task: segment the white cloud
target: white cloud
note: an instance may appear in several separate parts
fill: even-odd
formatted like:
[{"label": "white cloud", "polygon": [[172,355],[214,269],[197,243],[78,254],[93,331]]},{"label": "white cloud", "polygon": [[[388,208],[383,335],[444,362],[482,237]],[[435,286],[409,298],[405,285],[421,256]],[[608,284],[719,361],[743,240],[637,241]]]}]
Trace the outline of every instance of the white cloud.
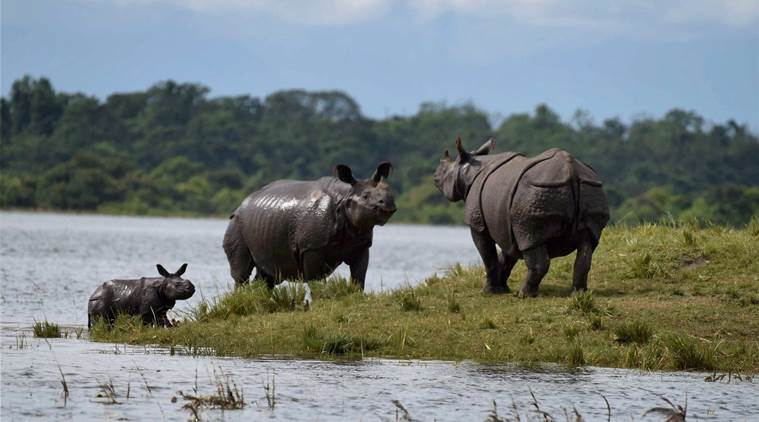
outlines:
[{"label": "white cloud", "polygon": [[267,16],[292,23],[311,25],[341,25],[358,23],[382,16],[386,13],[393,1],[386,0],[219,0],[112,0],[126,6],[137,3],[146,4],[172,4],[177,7],[191,10],[198,13],[244,17],[259,16]]},{"label": "white cloud", "polygon": [[518,22],[534,26],[567,27],[611,31],[635,28],[641,25],[682,26],[697,24],[712,24],[736,27],[743,27],[759,24],[759,0],[521,0],[113,0],[126,6],[136,3],[168,3],[200,13],[243,16],[258,15],[268,16],[291,23],[313,25],[342,25],[357,24],[386,16],[394,7],[409,11],[423,20],[434,19],[444,14],[450,14],[484,18],[508,17]]},{"label": "white cloud", "polygon": [[621,1],[587,0],[419,0],[409,2],[409,6],[425,18],[433,18],[445,13],[462,14],[481,17],[508,16],[520,22],[537,26],[544,26],[598,28],[622,28],[636,26],[641,23],[666,24],[674,24],[709,23],[740,27],[751,25],[759,22],[759,0],[657,0]]}]

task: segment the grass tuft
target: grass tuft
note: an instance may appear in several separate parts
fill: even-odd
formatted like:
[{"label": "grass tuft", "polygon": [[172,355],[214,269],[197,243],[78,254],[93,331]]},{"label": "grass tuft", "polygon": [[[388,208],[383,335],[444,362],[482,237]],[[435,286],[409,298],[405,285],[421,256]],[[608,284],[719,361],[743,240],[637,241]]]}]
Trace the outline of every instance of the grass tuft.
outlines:
[{"label": "grass tuft", "polygon": [[34,324],[32,328],[35,337],[46,338],[60,338],[62,334],[59,324],[49,322],[46,320],[40,322],[35,320]]},{"label": "grass tuft", "polygon": [[484,317],[480,322],[479,327],[486,330],[495,329],[497,328],[497,325],[490,319],[486,317]]},{"label": "grass tuft", "polygon": [[302,283],[291,283],[287,285],[279,285],[272,289],[270,293],[269,300],[265,303],[269,306],[264,307],[269,313],[276,312],[285,312],[299,310],[306,310],[304,303],[306,295],[306,289],[305,284],[301,282]]},{"label": "grass tuft", "polygon": [[395,298],[397,303],[403,311],[419,311],[423,310],[423,307],[417,293],[416,289],[410,288],[403,288],[394,292],[393,295]]},{"label": "grass tuft", "polygon": [[191,414],[191,419],[196,420],[201,420],[199,413],[200,409],[204,407],[227,410],[242,409],[246,405],[243,394],[242,389],[238,387],[230,375],[224,373],[223,369],[219,367],[218,372],[215,368],[213,372],[214,378],[215,389],[214,393],[207,395],[199,395],[196,390],[193,394],[186,394],[179,390],[178,394],[188,402],[183,405],[183,409],[188,410]]},{"label": "grass tuft", "polygon": [[586,316],[591,316],[589,315],[600,313],[600,309],[595,302],[592,291],[584,291],[576,292],[572,298],[571,296],[567,309],[567,311],[571,313],[579,313]]},{"label": "grass tuft", "polygon": [[336,275],[323,281],[308,283],[312,290],[312,295],[314,299],[338,299],[344,297],[358,294],[362,294],[362,290],[358,284],[352,282],[348,279],[339,275]]},{"label": "grass tuft", "polygon": [[584,351],[582,345],[577,341],[571,341],[569,345],[567,356],[567,365],[571,367],[577,367],[585,365],[586,363]]},{"label": "grass tuft", "polygon": [[645,322],[636,320],[631,322],[626,322],[619,325],[614,329],[614,337],[617,342],[622,343],[631,343],[644,344],[648,343],[652,336],[654,331],[652,327]]},{"label": "grass tuft", "polygon": [[453,291],[452,289],[447,295],[446,300],[447,298],[447,306],[448,312],[453,313],[459,313],[461,310],[461,305],[459,301],[457,300],[454,289]]},{"label": "grass tuft", "polygon": [[696,339],[680,335],[674,335],[665,339],[664,345],[667,349],[674,368],[681,370],[714,370],[717,366],[717,352],[716,348],[708,345]]},{"label": "grass tuft", "polygon": [[327,334],[321,333],[314,325],[309,325],[303,330],[302,337],[304,346],[310,351],[323,354],[334,355],[344,355],[353,352],[361,352],[374,350],[381,346],[383,342],[365,337],[359,336],[352,336],[341,333],[331,333]]}]

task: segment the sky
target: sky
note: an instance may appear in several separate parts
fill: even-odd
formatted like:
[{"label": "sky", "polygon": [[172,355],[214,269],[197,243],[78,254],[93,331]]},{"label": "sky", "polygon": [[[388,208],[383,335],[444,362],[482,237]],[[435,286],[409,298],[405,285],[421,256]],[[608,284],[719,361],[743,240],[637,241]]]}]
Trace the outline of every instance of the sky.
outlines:
[{"label": "sky", "polygon": [[519,112],[529,112],[543,102],[568,120],[578,108],[590,113],[596,123],[613,116],[627,121],[641,117],[658,117],[675,107],[698,112],[709,122],[722,123],[730,118],[759,130],[759,0],[416,0],[2,0],[1,68],[2,94],[8,97],[13,81],[26,74],[49,78],[57,90],[84,93],[104,98],[113,93],[143,90],[162,80],[200,83],[211,88],[211,96],[248,94],[260,98],[282,89],[341,90],[356,99],[365,115],[376,118],[415,113],[422,102],[472,103],[491,114],[494,120]]}]

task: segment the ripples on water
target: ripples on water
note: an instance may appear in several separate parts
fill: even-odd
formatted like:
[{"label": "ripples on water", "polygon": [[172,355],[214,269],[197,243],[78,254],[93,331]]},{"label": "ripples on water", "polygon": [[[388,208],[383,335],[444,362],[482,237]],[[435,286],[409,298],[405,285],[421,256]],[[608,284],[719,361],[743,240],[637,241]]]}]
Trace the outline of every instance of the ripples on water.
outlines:
[{"label": "ripples on water", "polygon": [[[611,402],[613,416],[638,419],[651,406],[665,405],[657,395],[661,394],[682,405],[688,393],[688,415],[721,420],[759,420],[758,388],[752,383],[703,383],[703,374],[681,373],[642,374],[636,371],[605,369],[531,369],[462,363],[373,360],[345,363],[296,360],[213,358],[170,355],[166,349],[92,343],[84,339],[34,339],[28,329],[36,318],[77,326],[86,323],[86,300],[98,284],[111,278],[153,275],[158,262],[172,271],[184,262],[189,262],[187,275],[206,297],[230,288],[227,264],[220,244],[227,221],[219,219],[183,219],[0,213],[0,303],[2,307],[2,419],[149,419],[186,420],[189,414],[181,409],[182,401],[170,402],[177,391],[192,392],[197,371],[199,393],[213,393],[212,370],[222,368],[242,387],[248,406],[241,411],[202,411],[210,419],[245,420],[258,416],[283,420],[395,420],[397,410],[391,400],[399,400],[417,420],[484,420],[496,399],[501,416],[511,416],[510,407],[513,399],[524,418],[531,407],[531,389],[544,409],[561,421],[574,405],[588,420],[606,419],[606,408],[601,393]],[[472,263],[478,260],[467,229],[390,225],[376,230],[366,288],[378,291],[416,282],[457,262]],[[112,380],[120,404],[103,404],[99,384]],[[273,375],[276,384],[277,404],[273,411],[267,407],[263,386]],[[59,364],[72,393],[64,408]],[[152,389],[149,394],[144,386],[143,375]],[[189,306],[201,297],[198,293],[192,302],[177,306]],[[131,398],[125,398],[128,385]]]}]

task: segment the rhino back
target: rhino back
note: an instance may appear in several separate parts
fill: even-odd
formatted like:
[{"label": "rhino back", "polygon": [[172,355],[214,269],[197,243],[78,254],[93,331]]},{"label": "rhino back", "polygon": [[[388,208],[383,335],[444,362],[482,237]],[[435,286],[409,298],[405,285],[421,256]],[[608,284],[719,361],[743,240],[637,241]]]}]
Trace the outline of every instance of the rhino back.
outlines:
[{"label": "rhino back", "polygon": [[103,310],[108,309],[118,312],[122,312],[134,314],[138,311],[144,287],[145,279],[114,279],[103,283],[93,294],[90,299],[90,308],[98,307]]},{"label": "rhino back", "polygon": [[285,278],[298,276],[302,271],[299,254],[305,249],[324,247],[328,243],[332,227],[334,199],[325,188],[325,184],[320,181],[281,181],[271,184],[247,197],[235,213],[234,218],[238,218],[242,228],[242,236],[252,255],[255,265],[271,275]]},{"label": "rhino back", "polygon": [[537,163],[525,171],[515,190],[512,205],[512,214],[514,238],[520,250],[525,250],[545,242],[550,239],[573,235],[584,229],[589,228],[597,241],[603,228],[608,220],[608,209],[601,183],[593,170],[563,150],[556,150],[553,156]]},{"label": "rhino back", "polygon": [[[499,167],[489,175],[483,186],[481,199],[483,218],[491,236],[504,250],[514,254],[543,243],[550,239],[566,236],[588,227],[597,238],[608,220],[608,208],[605,195],[595,172],[563,150],[554,148],[533,157],[517,156]],[[468,199],[467,206],[476,206]]]}]

